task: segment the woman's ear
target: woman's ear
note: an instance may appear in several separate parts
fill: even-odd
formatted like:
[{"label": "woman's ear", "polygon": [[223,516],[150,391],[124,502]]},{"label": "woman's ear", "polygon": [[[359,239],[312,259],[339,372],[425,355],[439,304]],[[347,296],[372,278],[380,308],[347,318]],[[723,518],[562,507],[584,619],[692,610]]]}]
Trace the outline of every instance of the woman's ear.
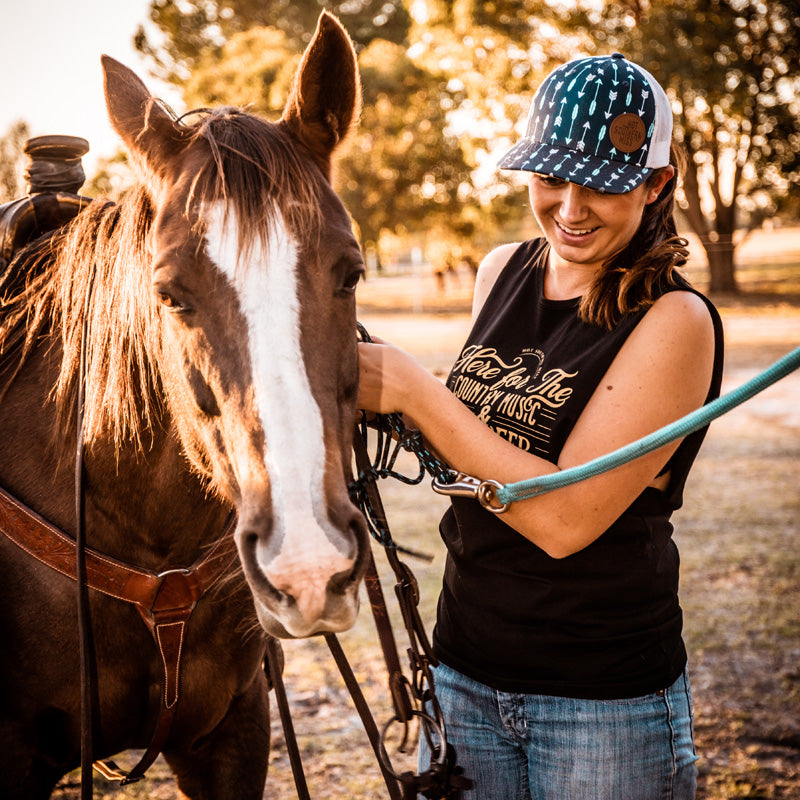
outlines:
[{"label": "woman's ear", "polygon": [[658,170],[651,175],[646,182],[647,193],[646,194],[645,203],[649,204],[655,201],[659,196],[666,185],[675,176],[675,167],[670,164],[665,167]]}]

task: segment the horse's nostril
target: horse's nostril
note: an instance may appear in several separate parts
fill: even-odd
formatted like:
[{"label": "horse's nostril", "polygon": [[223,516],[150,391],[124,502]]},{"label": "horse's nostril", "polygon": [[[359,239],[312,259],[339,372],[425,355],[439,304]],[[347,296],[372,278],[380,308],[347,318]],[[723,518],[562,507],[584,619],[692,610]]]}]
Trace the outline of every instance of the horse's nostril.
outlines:
[{"label": "horse's nostril", "polygon": [[352,569],[340,572],[332,576],[328,583],[328,590],[333,594],[342,594],[355,578],[357,571],[354,564],[354,569]]}]

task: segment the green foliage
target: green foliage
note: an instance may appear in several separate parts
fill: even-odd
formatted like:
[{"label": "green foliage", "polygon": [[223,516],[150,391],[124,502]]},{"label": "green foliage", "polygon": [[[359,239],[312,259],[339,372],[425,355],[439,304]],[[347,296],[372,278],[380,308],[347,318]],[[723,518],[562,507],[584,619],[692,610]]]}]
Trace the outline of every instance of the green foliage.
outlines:
[{"label": "green foliage", "polygon": [[383,41],[374,41],[361,55],[359,62],[364,88],[364,102],[360,129],[347,153],[340,163],[340,193],[359,227],[363,244],[377,246],[382,231],[403,232],[422,229],[443,217],[450,218],[456,225],[460,203],[459,186],[470,174],[457,138],[443,132],[446,126],[447,87],[410,59],[402,46]]},{"label": "green foliage", "polygon": [[186,105],[191,108],[213,105],[251,106],[261,113],[273,116],[281,111],[290,87],[292,78],[300,59],[300,54],[291,48],[284,34],[275,28],[258,27],[234,34],[218,51],[208,51],[199,58],[192,73],[183,85],[183,94]]},{"label": "green foliage", "polygon": [[344,2],[326,2],[322,0],[152,0],[149,15],[154,34],[140,26],[135,38],[136,48],[151,57],[161,77],[181,85],[200,63],[219,51],[226,41],[253,28],[276,27],[285,35],[288,47],[300,53],[310,39],[322,10],[327,9],[338,16],[360,49],[376,38],[403,43],[408,31],[409,17],[401,0],[348,0]]}]

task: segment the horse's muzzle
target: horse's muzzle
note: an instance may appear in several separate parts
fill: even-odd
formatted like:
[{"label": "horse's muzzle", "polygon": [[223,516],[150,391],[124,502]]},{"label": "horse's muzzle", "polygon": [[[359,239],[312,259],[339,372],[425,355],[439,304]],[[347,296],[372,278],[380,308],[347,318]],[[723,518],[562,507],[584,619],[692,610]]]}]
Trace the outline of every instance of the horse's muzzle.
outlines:
[{"label": "horse's muzzle", "polygon": [[282,638],[301,638],[320,633],[345,631],[354,625],[358,610],[358,587],[363,573],[368,544],[364,522],[355,507],[344,531],[336,529],[328,523],[322,525],[307,516],[290,518],[266,534],[241,523],[236,535],[240,555],[246,577],[252,590],[260,623],[269,634]]}]

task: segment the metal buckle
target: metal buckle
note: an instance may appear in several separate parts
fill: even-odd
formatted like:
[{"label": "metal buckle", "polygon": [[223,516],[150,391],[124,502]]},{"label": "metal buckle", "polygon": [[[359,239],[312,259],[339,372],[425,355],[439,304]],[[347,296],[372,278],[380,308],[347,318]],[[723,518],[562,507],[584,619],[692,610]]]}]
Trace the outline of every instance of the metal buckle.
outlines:
[{"label": "metal buckle", "polygon": [[432,489],[439,494],[454,497],[463,497],[477,500],[485,508],[495,514],[501,514],[509,508],[510,503],[500,503],[497,497],[497,491],[504,486],[495,480],[482,480],[452,469],[449,474],[453,480],[446,483],[437,478],[432,479]]},{"label": "metal buckle", "polygon": [[93,769],[106,780],[110,782],[116,782],[123,786],[138,782],[144,778],[144,775],[131,778],[129,772],[122,769],[111,759],[93,761]]}]

